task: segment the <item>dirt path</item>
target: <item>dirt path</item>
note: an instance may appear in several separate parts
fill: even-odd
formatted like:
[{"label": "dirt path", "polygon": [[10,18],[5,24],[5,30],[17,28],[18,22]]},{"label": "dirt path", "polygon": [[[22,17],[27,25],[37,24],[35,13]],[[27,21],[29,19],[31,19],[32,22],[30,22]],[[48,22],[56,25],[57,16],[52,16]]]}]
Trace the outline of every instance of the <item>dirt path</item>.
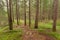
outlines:
[{"label": "dirt path", "polygon": [[46,35],[41,34],[41,36],[37,30],[32,30],[27,27],[28,26],[24,26],[20,28],[24,29],[23,30],[23,33],[22,40],[55,40],[55,39]]}]

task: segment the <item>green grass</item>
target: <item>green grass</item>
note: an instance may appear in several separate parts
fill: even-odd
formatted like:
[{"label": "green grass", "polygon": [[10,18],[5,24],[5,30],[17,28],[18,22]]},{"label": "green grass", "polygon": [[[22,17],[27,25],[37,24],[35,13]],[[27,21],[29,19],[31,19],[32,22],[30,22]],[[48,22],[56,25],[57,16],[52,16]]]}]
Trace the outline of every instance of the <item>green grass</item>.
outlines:
[{"label": "green grass", "polygon": [[56,40],[60,40],[60,33],[54,32],[47,32],[44,30],[40,30],[38,29],[39,32],[43,32],[42,33],[47,35],[50,36],[54,37]]},{"label": "green grass", "polygon": [[8,26],[5,27],[1,28],[0,27],[0,32],[2,32],[7,29],[8,29]]},{"label": "green grass", "polygon": [[[2,27],[4,28],[0,29],[0,40],[21,40],[22,32],[22,30],[21,29],[15,30],[15,29],[10,31],[9,29],[8,31],[8,26],[5,26],[7,27]],[[7,31],[6,32],[6,30],[7,30]]]},{"label": "green grass", "polygon": [[[51,19],[50,21],[44,22],[39,22],[39,25],[37,26],[39,26],[37,30],[39,30],[39,32],[42,32],[50,36],[52,36],[56,38],[58,40],[60,40],[60,33],[56,32],[52,32],[52,30],[53,22]],[[57,20],[57,24],[56,28],[59,32],[60,28],[60,20]],[[32,24],[31,28],[34,29],[34,22],[36,21],[32,20]],[[48,32],[44,30],[46,29],[50,29],[51,31],[51,32]],[[28,19],[27,22],[28,24]]]},{"label": "green grass", "polygon": [[[3,32],[4,31],[8,29],[8,25],[7,27],[4,27],[0,29],[0,40],[21,40],[22,32],[24,32],[20,29],[16,30],[15,29],[11,31],[7,30],[9,31]],[[44,32],[43,33],[48,35],[51,36],[55,37],[57,40],[60,40],[60,33],[54,32],[52,32],[52,27],[53,21],[52,20],[48,22],[39,22],[39,26],[37,30],[40,32]],[[60,21],[58,19],[57,24],[57,30],[60,30]],[[31,28],[34,29],[34,22],[36,21],[32,20],[32,23]],[[20,20],[20,22],[18,23],[23,24],[24,22],[24,20]],[[44,30],[47,29],[51,29],[51,32],[48,32]],[[16,19],[14,23],[15,25],[16,23]],[[27,19],[27,23],[28,25],[28,21]]]},{"label": "green grass", "polygon": [[[38,27],[39,32],[42,32],[50,36],[52,36],[56,38],[58,40],[60,40],[60,33],[58,32],[53,32],[52,31],[52,26],[53,22],[51,21],[50,21],[46,23],[40,22],[39,25],[39,29]],[[60,21],[58,19],[57,24],[56,28],[58,30],[56,31],[60,31]],[[51,31],[51,32],[48,32],[44,30],[46,29],[50,29]]]},{"label": "green grass", "polygon": [[0,33],[0,40],[21,40],[21,35],[22,37],[21,33],[22,35],[21,31],[18,31],[14,30],[12,31],[4,32]]},{"label": "green grass", "polygon": [[[39,22],[38,29],[36,29],[40,32],[44,32],[43,33],[48,35],[51,36],[52,36],[58,40],[60,40],[60,33],[56,32],[52,32],[52,31],[53,21],[51,20],[47,22]],[[58,19],[57,22],[57,26],[56,27],[57,31],[60,31],[60,21]],[[47,32],[48,29],[52,30],[51,31],[51,32]],[[33,28],[35,27],[31,26],[32,29],[35,29]],[[33,22],[34,24],[34,21]]]}]

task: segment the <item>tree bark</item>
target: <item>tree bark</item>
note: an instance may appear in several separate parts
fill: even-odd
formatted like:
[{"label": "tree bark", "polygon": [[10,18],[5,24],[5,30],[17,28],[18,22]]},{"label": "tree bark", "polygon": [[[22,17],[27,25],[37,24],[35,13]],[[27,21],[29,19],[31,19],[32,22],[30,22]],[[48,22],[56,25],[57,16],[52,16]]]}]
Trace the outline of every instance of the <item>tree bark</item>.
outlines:
[{"label": "tree bark", "polygon": [[12,20],[14,23],[14,16],[13,5],[13,0],[12,1]]},{"label": "tree bark", "polygon": [[9,14],[8,12],[9,16],[9,26],[10,28],[8,29],[13,30],[13,26],[12,19],[12,8],[11,1],[13,0],[9,0]]},{"label": "tree bark", "polygon": [[26,27],[26,0],[24,0],[24,24]]},{"label": "tree bark", "polygon": [[17,21],[17,25],[19,25],[19,9],[18,4],[18,0],[16,0],[16,15]]},{"label": "tree bark", "polygon": [[58,0],[54,0],[53,5],[53,10],[54,8],[53,13],[54,13],[53,18],[53,31],[55,32],[56,31],[56,27],[57,15],[58,4]]},{"label": "tree bark", "polygon": [[39,0],[37,0],[36,11],[35,23],[35,28],[38,28],[38,22],[39,10]]},{"label": "tree bark", "polygon": [[31,11],[30,13],[31,7],[30,0],[29,1],[29,26],[31,26]]}]

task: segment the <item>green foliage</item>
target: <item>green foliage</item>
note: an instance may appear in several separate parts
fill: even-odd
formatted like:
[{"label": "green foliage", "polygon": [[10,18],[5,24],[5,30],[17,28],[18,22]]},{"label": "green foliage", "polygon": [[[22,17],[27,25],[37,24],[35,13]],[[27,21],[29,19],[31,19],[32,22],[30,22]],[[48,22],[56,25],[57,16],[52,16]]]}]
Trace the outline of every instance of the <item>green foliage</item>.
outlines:
[{"label": "green foliage", "polygon": [[22,37],[21,33],[22,35],[21,31],[15,31],[14,29],[14,31],[2,32],[0,35],[0,40],[21,40],[21,35]]},{"label": "green foliage", "polygon": [[1,28],[0,27],[0,32],[2,32],[7,29],[8,29],[8,26],[5,27]]},{"label": "green foliage", "polygon": [[1,29],[0,30],[0,40],[21,40],[22,32],[21,28],[20,30],[14,30],[16,29],[9,31],[11,30],[7,30],[8,28],[9,27],[5,27]]},{"label": "green foliage", "polygon": [[53,37],[57,39],[55,40],[60,40],[60,34],[56,32],[47,32],[44,30],[38,30],[38,31],[43,33],[44,34],[49,35],[47,36],[52,36]]}]

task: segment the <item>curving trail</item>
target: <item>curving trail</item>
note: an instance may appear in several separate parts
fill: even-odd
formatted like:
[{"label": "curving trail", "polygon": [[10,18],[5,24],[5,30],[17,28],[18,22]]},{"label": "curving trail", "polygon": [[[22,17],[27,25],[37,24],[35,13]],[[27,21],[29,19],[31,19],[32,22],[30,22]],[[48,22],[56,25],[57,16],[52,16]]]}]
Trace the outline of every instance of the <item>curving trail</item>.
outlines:
[{"label": "curving trail", "polygon": [[54,40],[56,39],[47,35],[39,34],[40,33],[36,30],[32,30],[28,28],[30,27],[24,26],[22,27],[21,27],[23,31],[22,40]]}]

